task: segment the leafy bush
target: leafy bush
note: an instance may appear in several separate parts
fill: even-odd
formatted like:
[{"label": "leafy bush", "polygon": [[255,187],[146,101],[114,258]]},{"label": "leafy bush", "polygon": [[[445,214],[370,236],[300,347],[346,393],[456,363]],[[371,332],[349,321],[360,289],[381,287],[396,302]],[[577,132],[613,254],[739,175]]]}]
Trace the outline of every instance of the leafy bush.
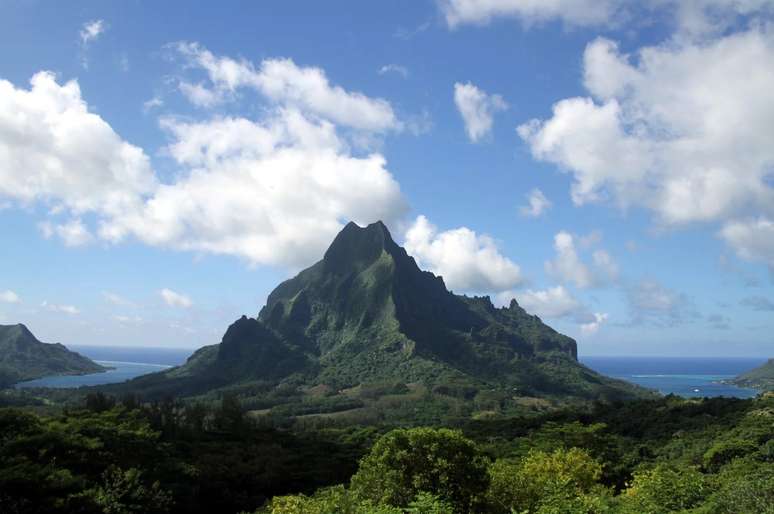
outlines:
[{"label": "leafy bush", "polygon": [[347,492],[342,485],[330,488],[321,489],[312,496],[296,495],[278,496],[272,499],[267,508],[260,512],[268,514],[326,514],[334,512],[345,514],[354,514],[358,512],[358,505],[351,501]]},{"label": "leafy bush", "polygon": [[698,506],[710,493],[706,478],[696,468],[678,468],[662,463],[651,469],[636,472],[630,488],[625,492],[623,504],[624,512],[641,513],[657,513],[679,511],[688,509]]},{"label": "leafy bush", "polygon": [[438,496],[424,492],[420,492],[415,499],[411,502],[406,510],[407,513],[414,514],[453,514],[454,510],[451,504],[442,500]]},{"label": "leafy bush", "polygon": [[85,495],[91,497],[96,505],[101,509],[104,514],[159,513],[167,513],[172,503],[171,495],[162,489],[157,481],[147,486],[141,479],[142,472],[134,467],[126,470],[113,466],[107,469],[103,474],[103,482],[94,489],[86,491]]},{"label": "leafy bush", "polygon": [[463,436],[461,432],[445,429],[416,428],[394,430],[381,437],[375,444],[369,454],[361,461],[359,471],[352,477],[351,488],[358,498],[370,500],[374,503],[405,507],[421,492],[431,493],[440,499],[452,503],[457,512],[468,512],[486,489],[489,481],[487,470],[488,461],[473,442]]},{"label": "leafy bush", "polygon": [[757,445],[749,441],[737,439],[733,439],[728,441],[721,441],[714,444],[703,456],[703,463],[705,468],[711,472],[717,472],[725,465],[729,463],[734,459],[740,457],[756,452],[758,448]]},{"label": "leafy bush", "polygon": [[715,514],[774,514],[774,467],[751,462],[744,462],[739,460],[724,469],[717,481],[717,489],[710,498],[703,512]]},{"label": "leafy bush", "polygon": [[586,496],[592,496],[592,492],[601,493],[605,492],[598,484],[602,471],[602,466],[585,451],[575,448],[567,449],[558,449],[551,453],[533,451],[524,460],[498,460],[490,468],[491,483],[487,493],[487,500],[490,510],[495,513],[526,512],[561,512],[563,508],[574,512],[579,508],[584,512],[589,512],[591,500]]}]

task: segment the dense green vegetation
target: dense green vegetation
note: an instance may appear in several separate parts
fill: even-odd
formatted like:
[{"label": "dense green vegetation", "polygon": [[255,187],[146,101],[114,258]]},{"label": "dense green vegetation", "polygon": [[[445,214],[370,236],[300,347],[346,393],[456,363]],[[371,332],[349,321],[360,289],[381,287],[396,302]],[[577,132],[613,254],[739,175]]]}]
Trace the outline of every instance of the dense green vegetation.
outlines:
[{"label": "dense green vegetation", "polygon": [[209,402],[225,393],[237,395],[250,409],[272,415],[296,418],[314,416],[346,418],[345,423],[412,421],[421,410],[427,423],[447,422],[454,419],[505,416],[598,399],[609,401],[646,397],[651,393],[628,383],[602,376],[577,362],[576,341],[559,333],[525,311],[514,300],[507,308],[495,308],[488,298],[459,296],[447,291],[442,278],[419,269],[414,259],[393,241],[385,226],[377,222],[363,229],[350,222],[335,239],[322,260],[275,288],[257,318],[242,317],[229,327],[220,344],[199,349],[183,367],[100,389],[115,394],[135,393],[152,400],[171,395]]},{"label": "dense green vegetation", "polygon": [[40,342],[22,323],[14,325],[0,325],[0,388],[13,384],[19,381],[34,379],[49,375],[83,374],[104,371],[104,367],[77,353],[69,350],[61,344],[48,344]]},{"label": "dense green vegetation", "polygon": [[280,514],[311,512],[359,512],[514,513],[704,513],[766,514],[774,512],[774,395],[752,400],[709,399],[685,400],[676,398],[599,407],[589,414],[566,411],[540,419],[474,423],[463,428],[464,432],[426,429],[398,429],[381,438],[362,461],[348,488],[340,487],[319,490],[316,494],[275,498],[262,512]]},{"label": "dense green vegetation", "polygon": [[185,406],[169,401],[140,405],[131,397],[117,404],[110,396],[91,395],[82,407],[41,415],[29,409],[5,408],[0,413],[0,513],[96,512],[117,513],[132,512],[236,512],[257,507],[273,495],[304,491],[346,480],[355,470],[361,447],[370,443],[372,430],[353,430],[340,440],[322,433],[293,434],[253,424],[232,397],[225,398],[216,410],[208,410],[197,404]]},{"label": "dense green vegetation", "polygon": [[774,512],[774,394],[748,400],[722,398],[689,400],[673,397],[561,410],[528,417],[463,421],[453,427],[367,427],[282,429],[271,425],[271,418],[248,416],[234,396],[225,396],[214,410],[197,403],[162,402],[141,404],[133,396],[118,402],[106,395],[90,395],[83,405],[62,410],[49,406],[0,409],[0,512],[210,512],[399,514],[404,513],[637,513],[754,514]]}]

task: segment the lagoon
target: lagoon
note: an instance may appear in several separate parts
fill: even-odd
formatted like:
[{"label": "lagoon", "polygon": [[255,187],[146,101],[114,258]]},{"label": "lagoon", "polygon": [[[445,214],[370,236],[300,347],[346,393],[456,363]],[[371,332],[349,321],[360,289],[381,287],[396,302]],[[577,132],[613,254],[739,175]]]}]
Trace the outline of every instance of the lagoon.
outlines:
[{"label": "lagoon", "polygon": [[[674,394],[685,397],[715,397],[719,396],[743,398],[750,398],[757,395],[759,391],[721,383],[766,362],[766,358],[712,357],[637,357],[615,356],[581,356],[579,360],[585,365],[598,372],[656,390],[664,394]],[[150,373],[158,372],[183,363],[193,353],[194,349],[137,347],[81,346],[74,345],[70,348],[112,369],[103,373],[74,376],[51,376],[20,383],[15,386],[25,388],[34,387],[72,388],[121,382]]]}]

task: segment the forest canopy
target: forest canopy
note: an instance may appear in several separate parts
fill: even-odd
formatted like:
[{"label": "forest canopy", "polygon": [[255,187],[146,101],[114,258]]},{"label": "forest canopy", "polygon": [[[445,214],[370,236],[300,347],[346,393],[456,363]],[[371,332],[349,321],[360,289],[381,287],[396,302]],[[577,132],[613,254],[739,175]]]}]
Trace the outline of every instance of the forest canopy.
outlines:
[{"label": "forest canopy", "polygon": [[236,398],[225,396],[216,408],[170,401],[142,404],[130,397],[121,401],[99,393],[89,396],[81,407],[39,414],[28,408],[0,408],[0,509],[3,513],[54,512],[116,513],[249,512],[264,514],[360,513],[365,514],[440,513],[667,513],[672,512],[754,514],[774,512],[774,394],[748,400],[720,398],[689,400],[673,397],[558,411],[532,417],[470,421],[451,427],[308,427],[276,427],[248,416]]}]

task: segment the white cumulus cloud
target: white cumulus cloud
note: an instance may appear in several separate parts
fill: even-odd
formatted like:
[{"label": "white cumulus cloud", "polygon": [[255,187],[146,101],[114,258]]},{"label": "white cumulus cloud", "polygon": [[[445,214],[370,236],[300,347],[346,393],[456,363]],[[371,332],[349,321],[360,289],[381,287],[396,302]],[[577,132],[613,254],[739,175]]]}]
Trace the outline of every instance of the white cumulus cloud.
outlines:
[{"label": "white cumulus cloud", "polygon": [[216,91],[207,87],[201,83],[192,83],[184,81],[181,81],[179,85],[180,91],[190,102],[199,107],[208,108],[212,107],[222,102],[222,96]]},{"label": "white cumulus cloud", "polygon": [[54,224],[48,221],[41,222],[39,225],[40,230],[44,237],[48,239],[56,235],[63,241],[66,246],[74,247],[84,245],[93,241],[94,237],[80,219],[74,219],[64,223],[58,224]]},{"label": "white cumulus cloud", "polygon": [[513,295],[521,306],[528,312],[539,316],[542,318],[560,318],[575,315],[582,308],[582,304],[564,287],[560,285],[544,290],[536,290],[528,289],[524,291],[517,292]]},{"label": "white cumulus cloud", "polygon": [[172,307],[183,308],[190,308],[193,304],[192,300],[187,296],[181,293],[179,293],[167,288],[163,288],[158,292],[166,304]]},{"label": "white cumulus cloud", "polygon": [[592,266],[585,263],[580,257],[576,248],[574,236],[566,231],[561,231],[554,236],[554,247],[556,255],[553,260],[545,262],[545,270],[547,274],[557,281],[564,283],[571,283],[580,288],[584,288],[600,286],[616,281],[618,277],[618,267],[616,262],[605,250],[599,249],[592,253]]},{"label": "white cumulus cloud", "polygon": [[768,226],[774,214],[774,189],[771,184],[771,164],[774,160],[774,149],[769,136],[774,119],[774,32],[770,25],[755,25],[750,29],[705,41],[679,40],[658,46],[642,48],[634,55],[622,54],[615,42],[601,38],[587,45],[584,58],[584,83],[591,97],[563,99],[554,105],[552,118],[532,121],[519,126],[519,134],[528,143],[535,158],[554,163],[573,176],[572,197],[576,204],[609,200],[624,208],[634,205],[652,209],[660,223],[673,226],[697,222],[716,222],[724,225],[720,235],[745,258],[774,262],[774,243]]},{"label": "white cumulus cloud", "polygon": [[528,313],[533,314],[545,319],[568,319],[579,325],[582,334],[590,334],[596,332],[607,319],[609,314],[603,313],[593,313],[584,303],[579,300],[564,286],[559,285],[541,290],[528,289],[519,291],[506,291],[495,296],[495,303],[499,305],[507,305],[511,298],[515,298],[521,307],[525,309]]},{"label": "white cumulus cloud", "polygon": [[74,213],[95,212],[107,216],[113,216],[138,207],[142,196],[155,190],[157,182],[145,153],[139,148],[123,141],[102,118],[90,112],[82,99],[78,84],[74,80],[59,86],[53,74],[45,71],[32,76],[30,90],[17,88],[8,81],[0,80],[0,196],[23,203],[43,201],[55,209],[68,209]]},{"label": "white cumulus cloud", "polygon": [[0,302],[7,303],[20,303],[21,299],[18,294],[11,290],[0,291]]},{"label": "white cumulus cloud", "polygon": [[465,84],[461,83],[454,83],[454,102],[463,119],[468,137],[473,142],[477,142],[491,133],[495,113],[508,109],[507,104],[500,95],[488,94],[469,82]]},{"label": "white cumulus cloud", "polygon": [[734,248],[739,256],[747,260],[764,262],[774,273],[774,220],[762,217],[754,220],[740,220],[727,223],[720,232],[721,237]]},{"label": "white cumulus cloud", "polygon": [[215,55],[197,43],[183,42],[175,45],[176,50],[185,57],[190,64],[205,70],[212,84],[209,89],[205,85],[184,83],[182,90],[194,104],[205,106],[214,105],[228,96],[235,94],[238,89],[246,87],[256,90],[271,100],[285,106],[298,108],[344,126],[372,132],[382,132],[401,129],[402,125],[395,114],[389,102],[383,99],[369,97],[359,92],[348,91],[340,86],[331,84],[321,68],[297,66],[292,59],[274,58],[263,60],[257,68],[247,60],[239,60]]},{"label": "white cumulus cloud", "polygon": [[535,218],[539,217],[547,211],[552,205],[552,204],[540,189],[534,188],[527,196],[527,205],[525,205],[520,208],[520,212],[522,216]]},{"label": "white cumulus cloud", "polygon": [[480,235],[468,228],[464,227],[439,232],[437,227],[431,224],[425,216],[418,216],[405,235],[405,247],[408,253],[416,258],[420,265],[443,277],[446,284],[450,289],[475,292],[493,292],[504,291],[519,285],[523,279],[520,266],[501,254],[494,239],[486,235]]},{"label": "white cumulus cloud", "polygon": [[[323,83],[324,99],[314,98],[315,88],[300,88],[313,98],[273,104],[260,118],[214,117],[203,121],[162,119],[162,127],[171,139],[165,151],[179,167],[171,180],[159,180],[143,150],[122,140],[102,118],[90,111],[75,80],[59,85],[53,74],[42,72],[33,76],[29,91],[0,79],[0,200],[22,205],[44,204],[49,217],[39,225],[46,237],[59,236],[69,245],[83,244],[97,238],[114,243],[134,239],[155,246],[240,257],[249,263],[299,267],[315,261],[347,220],[365,224],[381,219],[388,224],[402,217],[408,208],[396,180],[388,170],[383,155],[376,152],[355,156],[340,132],[340,126],[301,106],[328,102],[328,96],[351,98],[356,108],[379,110],[384,103]],[[304,69],[297,72],[321,79],[324,73]],[[362,126],[384,126],[370,123],[365,112]]]},{"label": "white cumulus cloud", "polygon": [[182,166],[192,171],[174,184],[161,186],[139,210],[103,225],[101,235],[116,242],[131,235],[150,245],[239,256],[254,264],[267,264],[302,267],[318,259],[337,232],[350,220],[363,224],[381,219],[388,223],[402,216],[407,208],[398,184],[386,168],[384,157],[377,153],[357,158],[350,155],[331,124],[308,119],[298,111],[284,110],[260,124],[243,118],[223,118],[201,123],[164,122],[164,126],[174,139],[169,147],[170,155]]}]

